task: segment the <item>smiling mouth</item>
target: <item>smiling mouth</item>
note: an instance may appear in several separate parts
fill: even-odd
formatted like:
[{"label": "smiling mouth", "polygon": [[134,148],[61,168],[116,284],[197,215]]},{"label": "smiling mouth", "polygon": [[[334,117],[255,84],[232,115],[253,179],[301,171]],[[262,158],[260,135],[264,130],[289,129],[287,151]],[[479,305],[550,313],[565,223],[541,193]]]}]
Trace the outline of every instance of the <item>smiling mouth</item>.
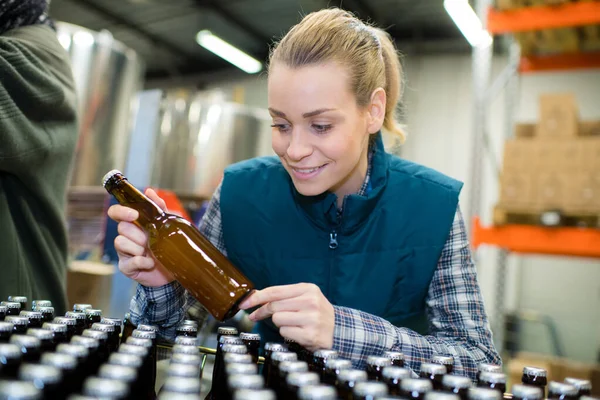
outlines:
[{"label": "smiling mouth", "polygon": [[305,174],[309,174],[318,170],[324,167],[327,164],[323,164],[323,165],[313,168],[298,168],[292,167],[293,170],[300,173]]}]

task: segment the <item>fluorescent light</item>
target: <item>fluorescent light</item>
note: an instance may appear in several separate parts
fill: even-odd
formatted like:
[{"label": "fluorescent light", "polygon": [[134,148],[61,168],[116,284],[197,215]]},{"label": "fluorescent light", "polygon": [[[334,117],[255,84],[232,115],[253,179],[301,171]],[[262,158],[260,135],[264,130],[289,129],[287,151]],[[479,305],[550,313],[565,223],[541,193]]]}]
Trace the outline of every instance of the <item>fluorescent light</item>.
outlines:
[{"label": "fluorescent light", "polygon": [[459,29],[470,44],[474,47],[486,47],[492,44],[492,36],[483,27],[480,20],[477,15],[468,3],[468,0],[444,0],[444,7]]},{"label": "fluorescent light", "polygon": [[262,68],[262,63],[216,36],[207,30],[202,30],[196,34],[196,42],[203,47],[229,62],[237,67],[250,74],[259,72]]}]

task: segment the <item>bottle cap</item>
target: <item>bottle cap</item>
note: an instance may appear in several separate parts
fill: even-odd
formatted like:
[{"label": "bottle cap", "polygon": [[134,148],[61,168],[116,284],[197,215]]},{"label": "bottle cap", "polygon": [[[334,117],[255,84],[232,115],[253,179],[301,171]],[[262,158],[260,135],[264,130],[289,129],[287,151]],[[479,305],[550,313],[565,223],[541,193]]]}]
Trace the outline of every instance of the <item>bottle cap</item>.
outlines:
[{"label": "bottle cap", "polygon": [[421,372],[430,375],[443,375],[447,373],[447,370],[445,366],[439,364],[429,363],[422,363],[421,366]]},{"label": "bottle cap", "polygon": [[20,309],[21,307],[21,303],[17,302],[7,301],[2,301],[0,304],[1,305],[6,307],[9,309]]},{"label": "bottle cap", "polygon": [[201,386],[200,384],[200,380],[196,378],[190,378],[171,376],[166,379],[162,389],[175,392],[182,393],[199,394]]},{"label": "bottle cap", "polygon": [[170,364],[167,370],[167,376],[176,376],[193,378],[197,378],[200,374],[200,368],[198,365],[182,364]]},{"label": "bottle cap", "polygon": [[157,336],[156,332],[152,331],[147,331],[136,329],[132,332],[131,337],[134,338],[154,340],[155,340]]},{"label": "bottle cap", "polygon": [[580,390],[591,390],[592,386],[590,381],[588,380],[572,378],[567,378],[566,377],[565,382],[574,386]]},{"label": "bottle cap", "polygon": [[225,353],[227,354],[224,354],[224,360],[225,364],[235,363],[248,364],[252,364],[253,362],[252,356],[249,354]]},{"label": "bottle cap", "polygon": [[382,367],[392,366],[391,365],[391,359],[385,357],[373,356],[368,356],[367,359],[367,364],[371,366]]},{"label": "bottle cap", "polygon": [[42,355],[40,363],[44,365],[50,365],[54,366],[63,370],[74,370],[77,366],[77,359],[73,356],[67,354],[51,353],[44,353]]},{"label": "bottle cap", "polygon": [[114,380],[95,377],[88,377],[85,381],[83,387],[83,395],[93,396],[115,398],[124,398],[129,392],[128,386],[125,382]]},{"label": "bottle cap", "polygon": [[130,383],[137,379],[137,371],[134,367],[120,365],[110,364],[103,364],[99,369],[98,376],[101,378],[115,380],[124,381]]},{"label": "bottle cap", "polygon": [[512,388],[513,397],[517,397],[526,400],[542,400],[544,397],[543,391],[538,387],[529,385],[515,384]]},{"label": "bottle cap", "polygon": [[241,389],[236,391],[234,395],[234,400],[276,400],[275,394],[272,390],[268,389],[253,390],[249,389]]},{"label": "bottle cap", "polygon": [[7,313],[8,309],[9,308],[4,305],[0,305],[0,314],[4,314],[5,315]]},{"label": "bottle cap", "polygon": [[353,393],[358,396],[369,396],[373,397],[384,396],[388,394],[388,389],[387,385],[381,382],[358,382],[353,389]]},{"label": "bottle cap", "polygon": [[218,333],[218,335],[225,335],[227,336],[238,335],[238,331],[236,328],[232,327],[219,327],[217,331]]},{"label": "bottle cap", "polygon": [[129,344],[121,344],[118,349],[119,353],[127,354],[131,354],[140,357],[144,358],[148,356],[149,352],[148,348],[144,346],[141,346]]},{"label": "bottle cap", "polygon": [[15,344],[11,343],[8,344],[4,343],[0,343],[0,358],[4,357],[4,358],[13,360],[16,359],[20,359],[22,355],[21,352],[20,347]]},{"label": "bottle cap", "polygon": [[271,360],[278,362],[287,361],[297,361],[298,357],[296,353],[290,352],[276,352],[271,354]]},{"label": "bottle cap", "polygon": [[502,396],[499,391],[492,389],[482,388],[476,387],[478,388],[472,388],[468,389],[468,400],[501,400]]},{"label": "bottle cap", "polygon": [[262,375],[238,374],[240,375],[230,375],[228,378],[228,383],[229,387],[233,390],[242,389],[262,389],[264,386],[264,379]]},{"label": "bottle cap", "polygon": [[176,330],[179,332],[186,332],[197,333],[198,331],[198,330],[197,326],[189,324],[182,324],[178,326]]},{"label": "bottle cap", "polygon": [[75,318],[63,317],[55,317],[53,321],[54,323],[63,324],[69,326],[74,326],[78,323],[77,322]]},{"label": "bottle cap", "polygon": [[103,178],[102,179],[102,186],[106,188],[108,182],[113,178],[119,176],[120,178],[124,178],[124,175],[118,170],[114,169],[105,174]]},{"label": "bottle cap", "polygon": [[425,393],[433,390],[432,384],[429,379],[404,379],[401,383],[401,390],[408,392],[412,392]]},{"label": "bottle cap", "polygon": [[31,400],[35,400],[42,399],[42,394],[40,390],[36,388],[32,382],[27,382],[8,380],[0,380],[0,398],[6,399]]},{"label": "bottle cap", "polygon": [[152,341],[151,339],[139,338],[134,337],[130,337],[126,339],[126,344],[148,348],[150,348],[153,346]]},{"label": "bottle cap", "polygon": [[238,375],[252,375],[258,373],[258,369],[256,364],[240,363],[230,363],[225,366],[227,376]]},{"label": "bottle cap", "polygon": [[55,384],[59,383],[62,378],[62,371],[58,368],[50,365],[30,364],[23,364],[19,369],[19,380],[40,382],[44,385],[49,384]]},{"label": "bottle cap", "polygon": [[53,340],[54,336],[54,332],[53,331],[39,328],[29,328],[27,331],[27,335],[35,337],[41,340]]},{"label": "bottle cap", "polygon": [[133,354],[119,353],[112,353],[109,357],[108,363],[114,365],[118,365],[136,368],[136,369],[141,367],[143,363],[143,359],[139,356]]},{"label": "bottle cap", "polygon": [[390,379],[410,379],[412,376],[412,371],[407,368],[393,366],[389,366],[384,368],[382,372],[383,378]]},{"label": "bottle cap", "polygon": [[175,340],[175,344],[178,344],[192,346],[196,346],[198,345],[197,338],[193,337],[181,336],[177,336]]},{"label": "bottle cap", "polygon": [[176,354],[171,355],[171,359],[170,363],[172,364],[179,363],[183,364],[200,365],[201,363],[201,359],[200,355],[177,354]]},{"label": "bottle cap", "polygon": [[91,309],[94,307],[90,304],[80,303],[76,303],[75,305],[74,303],[73,310],[75,312],[83,312],[87,309]]},{"label": "bottle cap", "polygon": [[563,383],[554,381],[551,381],[548,385],[548,393],[556,394],[563,396],[577,396],[579,392],[578,388],[573,385],[567,383]]},{"label": "bottle cap", "polygon": [[478,365],[478,371],[481,372],[502,372],[502,367],[498,365],[486,363],[482,363]]},{"label": "bottle cap", "polygon": [[111,324],[101,323],[93,323],[91,329],[95,331],[99,331],[109,333],[114,333],[115,331],[115,326]]},{"label": "bottle cap", "polygon": [[194,346],[189,346],[177,344],[175,344],[172,349],[172,352],[175,353],[188,354],[195,355],[199,354],[199,351],[198,347]]},{"label": "bottle cap", "polygon": [[99,342],[95,339],[87,337],[76,335],[77,336],[73,336],[70,342],[71,344],[80,345],[85,347],[88,349],[97,349],[99,346]]},{"label": "bottle cap", "polygon": [[306,362],[302,361],[284,361],[279,364],[279,370],[281,375],[286,374],[297,372],[308,372],[308,365]]},{"label": "bottle cap", "polygon": [[229,344],[238,345],[244,345],[243,341],[238,337],[234,336],[221,336],[219,340],[219,343],[223,345]]},{"label": "bottle cap", "polygon": [[261,338],[260,334],[254,333],[250,333],[242,332],[240,335],[240,339],[250,341],[260,341],[261,339]]},{"label": "bottle cap", "polygon": [[343,382],[362,382],[367,381],[368,377],[366,371],[362,370],[354,369],[349,369],[347,370],[343,370],[339,372],[337,379]]},{"label": "bottle cap", "polygon": [[27,303],[28,302],[28,298],[25,296],[8,296],[8,301],[13,302],[23,303]]},{"label": "bottle cap", "polygon": [[158,332],[159,331],[159,327],[155,325],[141,324],[140,323],[137,327],[137,330],[144,331]]},{"label": "bottle cap", "polygon": [[62,324],[52,323],[47,322],[42,325],[42,329],[48,330],[57,333],[55,332],[62,333],[67,333],[67,326]]},{"label": "bottle cap", "polygon": [[19,316],[7,316],[4,321],[7,322],[11,323],[16,326],[27,326],[29,322],[28,318]]},{"label": "bottle cap", "polygon": [[544,369],[535,367],[529,367],[529,366],[523,368],[523,374],[525,375],[539,377],[546,377],[548,372]]},{"label": "bottle cap", "polygon": [[425,394],[425,400],[460,400],[460,397],[455,394],[450,393],[438,392],[429,392]]},{"label": "bottle cap", "polygon": [[351,361],[344,359],[335,358],[331,359],[327,359],[325,362],[325,368],[328,370],[334,370],[351,369],[352,365]]},{"label": "bottle cap", "polygon": [[0,332],[12,332],[14,328],[14,326],[12,323],[4,321],[0,321]]},{"label": "bottle cap", "polygon": [[57,346],[56,352],[62,354],[67,354],[81,359],[86,357],[90,354],[88,348],[82,345],[74,344],[68,344],[64,343]]},{"label": "bottle cap", "polygon": [[107,341],[108,339],[108,334],[105,332],[89,329],[85,329],[82,334],[82,336],[92,338],[101,341]]},{"label": "bottle cap", "polygon": [[101,316],[102,314],[102,310],[98,309],[97,309],[88,308],[84,310],[86,316]]},{"label": "bottle cap", "polygon": [[20,312],[19,316],[27,318],[31,321],[40,321],[44,318],[41,312],[33,311],[20,311]]},{"label": "bottle cap", "polygon": [[454,359],[452,356],[436,355],[432,357],[431,362],[437,364],[439,364],[447,366],[452,366],[454,363]]},{"label": "bottle cap", "polygon": [[314,385],[319,384],[320,380],[319,375],[313,372],[292,372],[294,373],[289,373],[286,379],[287,384],[298,387],[309,385]]},{"label": "bottle cap", "polygon": [[337,400],[337,392],[335,388],[331,386],[325,385],[319,384],[321,385],[306,386],[299,388],[298,396],[299,400]]},{"label": "bottle cap", "polygon": [[264,347],[265,351],[277,352],[288,351],[288,349],[287,345],[280,343],[271,342],[267,342]]},{"label": "bottle cap", "polygon": [[101,323],[108,324],[116,326],[121,326],[123,322],[122,319],[116,318],[106,317],[102,317],[101,319]]},{"label": "bottle cap", "polygon": [[38,306],[36,309],[36,311],[40,312],[43,316],[50,315],[54,319],[55,311],[54,307],[48,306]]},{"label": "bottle cap", "polygon": [[41,307],[53,307],[53,305],[51,301],[47,300],[33,300],[32,303],[32,310],[35,311],[39,311],[38,308]]},{"label": "bottle cap", "polygon": [[384,353],[384,357],[389,358],[389,359],[394,361],[397,360],[404,360],[405,358],[404,354],[401,352],[387,351],[385,352]]},{"label": "bottle cap", "polygon": [[[18,335],[16,334],[11,336],[9,343],[14,344],[18,346],[22,349],[32,349],[37,348],[38,350],[41,346],[41,340],[33,336],[25,335]],[[26,350],[22,350],[25,354]]]},{"label": "bottle cap", "polygon": [[442,385],[447,388],[451,388],[466,389],[472,387],[472,382],[470,378],[464,376],[454,375],[444,375],[442,378]]},{"label": "bottle cap", "polygon": [[501,383],[506,383],[507,378],[505,374],[503,373],[487,372],[482,372],[479,379],[481,382],[485,382],[494,384]]},{"label": "bottle cap", "polygon": [[65,317],[72,318],[78,320],[85,320],[86,318],[86,314],[83,312],[79,312],[69,311],[65,313]]},{"label": "bottle cap", "polygon": [[338,358],[339,356],[338,352],[333,350],[323,349],[318,349],[320,350],[316,350],[313,354],[314,358],[323,359],[323,360],[332,359]]},{"label": "bottle cap", "polygon": [[247,354],[248,350],[246,346],[244,345],[224,344],[222,348],[223,353],[225,353]]}]

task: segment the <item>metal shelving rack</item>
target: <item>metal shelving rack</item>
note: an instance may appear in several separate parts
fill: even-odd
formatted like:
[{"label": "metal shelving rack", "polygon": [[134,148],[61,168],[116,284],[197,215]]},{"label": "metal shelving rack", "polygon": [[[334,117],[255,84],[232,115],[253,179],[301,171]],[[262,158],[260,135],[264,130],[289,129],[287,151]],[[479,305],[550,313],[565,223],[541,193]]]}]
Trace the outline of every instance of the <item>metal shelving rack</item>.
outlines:
[{"label": "metal shelving rack", "polygon": [[[503,91],[505,96],[504,135],[505,140],[513,136],[514,116],[521,74],[545,71],[560,71],[587,68],[600,68],[600,53],[580,53],[545,56],[535,56],[521,57],[519,45],[514,40],[512,33],[545,29],[600,24],[600,1],[582,0],[578,2],[522,8],[508,11],[499,11],[492,7],[492,0],[475,0],[475,10],[483,25],[492,35],[508,35],[509,51],[508,63],[500,74],[490,83],[493,46],[473,48],[474,123],[471,159],[469,222],[472,245],[476,248],[482,244],[498,246],[497,267],[495,281],[494,319],[492,325],[498,350],[503,351],[505,281],[507,273],[508,252],[536,254],[555,254],[588,257],[600,257],[600,230],[589,228],[551,228],[515,225],[483,227],[480,222],[481,206],[482,171],[485,153],[492,155],[487,125],[487,110],[491,101]],[[493,163],[499,158],[490,157]]]}]

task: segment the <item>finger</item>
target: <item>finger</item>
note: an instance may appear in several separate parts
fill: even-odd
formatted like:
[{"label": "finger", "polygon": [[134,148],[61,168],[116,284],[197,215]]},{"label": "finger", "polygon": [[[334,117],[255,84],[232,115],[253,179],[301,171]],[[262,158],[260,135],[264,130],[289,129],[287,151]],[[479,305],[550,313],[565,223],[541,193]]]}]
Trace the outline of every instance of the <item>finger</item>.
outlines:
[{"label": "finger", "polygon": [[272,302],[296,297],[314,289],[312,284],[302,283],[298,284],[275,286],[257,291],[250,295],[246,300],[241,303],[240,308],[242,309],[246,309]]},{"label": "finger", "polygon": [[286,339],[290,339],[296,342],[302,346],[306,345],[306,341],[304,337],[304,331],[301,327],[293,326],[284,326],[279,329],[280,335]]},{"label": "finger", "polygon": [[118,233],[123,236],[129,239],[135,243],[140,246],[146,247],[148,240],[146,235],[143,230],[134,224],[129,222],[120,222],[118,225]]},{"label": "finger", "polygon": [[160,197],[158,195],[153,189],[149,188],[147,188],[145,192],[146,196],[147,196],[159,206],[163,211],[167,211],[167,209],[166,202]]},{"label": "finger", "polygon": [[146,271],[150,270],[155,267],[155,263],[153,259],[149,257],[136,256],[127,260],[119,262],[119,269],[124,275],[129,276],[134,276],[141,271]]},{"label": "finger", "polygon": [[115,238],[114,245],[117,252],[130,257],[139,256],[143,256],[146,252],[146,248],[135,243],[131,240],[124,236],[119,235]]},{"label": "finger", "polygon": [[249,318],[253,321],[257,321],[265,319],[271,317],[274,313],[288,311],[299,311],[305,308],[303,306],[305,302],[303,299],[303,296],[298,296],[290,299],[286,299],[267,303],[249,315]]},{"label": "finger", "polygon": [[108,210],[108,216],[117,222],[125,221],[130,222],[136,221],[140,214],[135,210],[131,208],[120,205],[112,205]]},{"label": "finger", "polygon": [[289,311],[282,312],[277,312],[272,315],[272,320],[274,324],[278,327],[293,326],[302,327],[306,325],[311,322],[310,313]]}]

